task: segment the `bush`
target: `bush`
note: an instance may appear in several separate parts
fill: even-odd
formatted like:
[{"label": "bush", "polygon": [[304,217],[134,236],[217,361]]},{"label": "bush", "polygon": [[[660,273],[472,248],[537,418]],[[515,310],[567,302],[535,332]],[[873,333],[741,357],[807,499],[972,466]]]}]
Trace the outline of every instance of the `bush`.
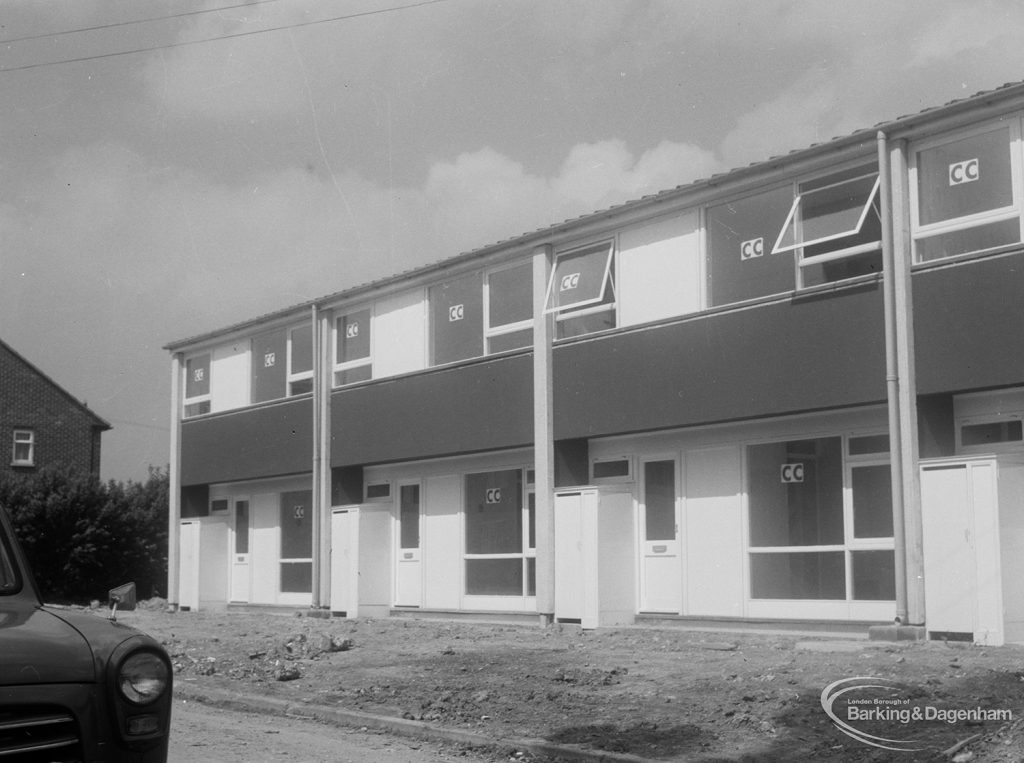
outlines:
[{"label": "bush", "polygon": [[53,603],[84,603],[96,598],[103,598],[109,589],[126,582],[135,581],[140,599],[166,592],[167,568],[167,529],[169,480],[166,471],[151,467],[148,479],[141,483],[101,482],[97,477],[66,470],[45,470],[35,475],[0,478],[0,502],[11,514],[15,530],[31,564],[44,598]]}]

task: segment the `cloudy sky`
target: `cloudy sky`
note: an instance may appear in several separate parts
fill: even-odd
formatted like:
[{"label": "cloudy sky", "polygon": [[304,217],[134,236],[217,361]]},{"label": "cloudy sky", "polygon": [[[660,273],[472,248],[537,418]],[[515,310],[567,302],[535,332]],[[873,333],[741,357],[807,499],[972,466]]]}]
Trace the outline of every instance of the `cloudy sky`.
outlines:
[{"label": "cloudy sky", "polygon": [[755,0],[199,0],[1,0],[0,25],[0,336],[113,425],[103,444],[103,477],[144,480],[148,466],[168,463],[170,363],[163,345],[598,209],[1024,78],[1024,10],[1018,0]]}]

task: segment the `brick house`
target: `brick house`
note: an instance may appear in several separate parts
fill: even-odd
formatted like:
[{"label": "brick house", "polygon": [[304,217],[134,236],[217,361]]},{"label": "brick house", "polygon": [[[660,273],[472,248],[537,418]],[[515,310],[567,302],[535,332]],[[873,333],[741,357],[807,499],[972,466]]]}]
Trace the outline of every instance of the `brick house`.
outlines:
[{"label": "brick house", "polygon": [[110,430],[111,426],[4,342],[0,340],[0,447],[0,477],[12,474],[28,474],[46,467],[68,467],[99,475],[102,431]]}]

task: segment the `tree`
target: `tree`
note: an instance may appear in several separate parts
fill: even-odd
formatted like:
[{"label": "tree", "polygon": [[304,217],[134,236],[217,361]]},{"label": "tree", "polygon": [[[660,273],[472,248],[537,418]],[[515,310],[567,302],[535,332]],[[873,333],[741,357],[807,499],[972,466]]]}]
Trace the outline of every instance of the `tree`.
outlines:
[{"label": "tree", "polygon": [[69,470],[44,470],[34,475],[21,475],[0,479],[0,504],[10,512],[16,532],[30,562],[43,595],[48,601],[65,603],[86,602],[105,595],[107,590],[125,582],[134,581],[141,599],[166,592],[167,568],[167,527],[169,481],[167,471],[151,467],[146,482],[102,482],[94,476]]}]

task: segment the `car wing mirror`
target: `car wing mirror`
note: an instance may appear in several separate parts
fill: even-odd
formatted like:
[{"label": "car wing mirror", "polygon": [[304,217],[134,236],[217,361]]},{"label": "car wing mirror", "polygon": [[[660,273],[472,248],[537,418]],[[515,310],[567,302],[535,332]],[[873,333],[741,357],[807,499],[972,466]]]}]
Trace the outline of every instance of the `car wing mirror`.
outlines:
[{"label": "car wing mirror", "polygon": [[135,583],[131,582],[117,587],[109,591],[108,598],[110,609],[110,614],[109,619],[116,620],[116,613],[118,609],[125,611],[133,611],[136,607],[137,601]]}]

